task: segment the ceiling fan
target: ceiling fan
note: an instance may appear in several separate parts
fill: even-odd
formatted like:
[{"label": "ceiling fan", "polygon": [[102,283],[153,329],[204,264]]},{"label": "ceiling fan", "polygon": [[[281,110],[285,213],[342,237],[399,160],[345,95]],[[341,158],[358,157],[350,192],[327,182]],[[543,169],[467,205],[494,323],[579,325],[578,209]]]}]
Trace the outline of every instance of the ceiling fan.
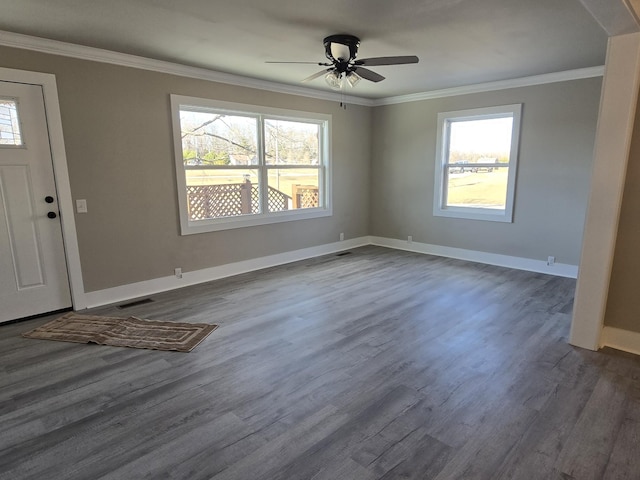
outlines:
[{"label": "ceiling fan", "polygon": [[302,82],[309,82],[323,75],[329,87],[338,90],[342,89],[345,81],[353,88],[362,78],[374,82],[380,82],[386,78],[365,67],[374,66],[396,65],[418,63],[418,56],[397,56],[356,59],[360,41],[357,37],[347,34],[336,34],[324,38],[325,55],[331,63],[315,62],[265,62],[269,63],[281,63],[314,64],[330,68],[324,69],[302,80]]}]

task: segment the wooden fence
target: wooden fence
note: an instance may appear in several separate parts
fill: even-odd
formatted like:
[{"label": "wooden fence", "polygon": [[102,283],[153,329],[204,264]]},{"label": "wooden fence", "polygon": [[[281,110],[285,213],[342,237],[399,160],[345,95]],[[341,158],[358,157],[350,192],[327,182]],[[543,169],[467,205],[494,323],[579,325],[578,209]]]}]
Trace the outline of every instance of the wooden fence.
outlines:
[{"label": "wooden fence", "polygon": [[[247,181],[243,183],[232,184],[187,186],[187,197],[190,221],[258,213],[260,204],[259,191],[258,186]],[[318,206],[318,188],[314,186],[293,185],[293,197],[288,196],[284,192],[268,186],[268,212],[274,212],[287,210],[291,207],[295,209],[300,208],[312,208]]]}]

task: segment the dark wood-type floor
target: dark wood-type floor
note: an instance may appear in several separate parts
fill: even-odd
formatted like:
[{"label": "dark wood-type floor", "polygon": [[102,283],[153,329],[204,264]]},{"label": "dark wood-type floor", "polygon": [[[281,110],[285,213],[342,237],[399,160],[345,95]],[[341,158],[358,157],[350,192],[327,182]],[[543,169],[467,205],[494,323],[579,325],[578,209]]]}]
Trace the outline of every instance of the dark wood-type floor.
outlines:
[{"label": "dark wood-type floor", "polygon": [[235,479],[239,480],[492,479],[640,479],[640,362],[637,357],[610,350],[597,353],[571,347],[567,342],[575,284],[573,280],[368,246],[344,256],[331,255],[154,296],[154,302],[120,310],[114,307],[95,309],[90,313],[139,316],[151,319],[218,323],[222,326],[189,354],[23,339],[19,334],[45,322],[51,317],[0,326],[0,479]]}]

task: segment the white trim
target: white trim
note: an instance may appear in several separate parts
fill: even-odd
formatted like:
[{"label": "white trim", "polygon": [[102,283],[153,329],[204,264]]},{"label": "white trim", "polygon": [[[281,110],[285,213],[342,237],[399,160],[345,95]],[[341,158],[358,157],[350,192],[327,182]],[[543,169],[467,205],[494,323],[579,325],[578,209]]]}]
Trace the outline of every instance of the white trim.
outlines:
[{"label": "white trim", "polygon": [[574,265],[557,263],[551,266],[547,265],[546,260],[539,260],[478,251],[424,243],[381,237],[371,236],[370,243],[374,245],[419,253],[463,260],[521,270],[570,278],[576,278],[578,273],[578,267]]},{"label": "white trim", "polygon": [[580,0],[583,6],[599,24],[609,37],[632,33],[640,31],[638,27],[637,19],[628,0],[617,1],[605,0]]},{"label": "white trim", "polygon": [[[180,219],[181,235],[189,235],[221,231],[254,226],[267,225],[279,223],[320,218],[332,216],[332,212],[330,208],[312,208],[296,210],[289,210],[260,215],[254,214],[198,221],[189,221],[186,207],[181,206],[179,211]],[[186,203],[186,187],[182,184],[178,184],[179,198],[179,203]]]},{"label": "white trim", "polygon": [[596,66],[584,68],[531,76],[462,86],[424,92],[420,93],[377,99],[373,101],[373,106],[389,105],[456,96],[516,88],[583,79],[603,76],[604,72],[604,66]]},{"label": "white trim", "polygon": [[602,331],[600,347],[608,347],[627,352],[632,353],[636,355],[640,355],[640,333],[617,328],[608,326],[605,326]]},{"label": "white trim", "polygon": [[63,134],[56,80],[54,75],[42,73],[10,69],[0,67],[0,79],[20,83],[37,85],[42,86],[53,167],[58,199],[69,280],[73,306],[77,309],[86,308],[84,289],[75,221]]},{"label": "white trim", "polygon": [[86,307],[90,308],[146,296],[183,287],[212,281],[262,269],[342,251],[370,244],[368,237],[360,237],[353,239],[261,257],[189,272],[184,272],[181,280],[173,276],[168,276],[86,293]]},{"label": "white trim", "polygon": [[606,67],[596,133],[589,199],[586,216],[580,265],[581,274],[577,283],[570,339],[572,345],[597,351],[603,326],[618,229],[618,224],[634,122],[640,82],[640,33],[609,38]]},{"label": "white trim", "polygon": [[366,106],[373,106],[372,100],[360,97],[331,92],[327,92],[299,86],[289,85],[257,79],[164,61],[106,50],[4,31],[0,31],[0,45],[4,46],[81,59],[186,77],[286,94],[302,96],[312,98]]},{"label": "white trim", "polygon": [[622,0],[637,26],[640,26],[640,0]]},{"label": "white trim", "polygon": [[375,99],[371,99],[349,95],[343,97],[341,93],[327,92],[304,87],[282,84],[225,73],[132,55],[15,33],[0,30],[0,45],[4,46],[93,61],[198,79],[240,86],[274,92],[332,101],[342,101],[346,103],[371,107],[403,103],[521,87],[603,76],[604,66],[597,66],[551,73],[436,90],[413,94]]}]

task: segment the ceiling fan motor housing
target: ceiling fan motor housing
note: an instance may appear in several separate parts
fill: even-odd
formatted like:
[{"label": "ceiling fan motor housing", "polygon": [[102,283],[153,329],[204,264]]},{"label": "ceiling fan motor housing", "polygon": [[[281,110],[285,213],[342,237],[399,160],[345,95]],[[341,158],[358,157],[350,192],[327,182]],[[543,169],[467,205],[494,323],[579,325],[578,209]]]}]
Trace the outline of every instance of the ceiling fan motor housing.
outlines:
[{"label": "ceiling fan motor housing", "polygon": [[[337,65],[341,63],[345,64],[345,71],[346,69],[346,65],[356,57],[360,41],[359,38],[352,35],[344,34],[339,34],[326,37],[323,42],[325,47],[325,53],[326,57]],[[348,48],[348,58],[344,58],[347,53]]]}]

